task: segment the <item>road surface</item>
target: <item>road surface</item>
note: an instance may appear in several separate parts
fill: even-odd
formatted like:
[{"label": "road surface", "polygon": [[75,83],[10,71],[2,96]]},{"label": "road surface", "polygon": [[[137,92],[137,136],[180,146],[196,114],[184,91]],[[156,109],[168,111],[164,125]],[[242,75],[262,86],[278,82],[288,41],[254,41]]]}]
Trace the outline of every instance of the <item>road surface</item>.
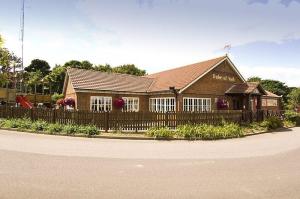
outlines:
[{"label": "road surface", "polygon": [[0,130],[0,199],[13,198],[73,198],[123,198],[127,199],[186,198],[261,198],[300,199],[300,127],[288,131],[252,136],[246,138],[214,141],[172,141],[92,139],[32,134]]}]

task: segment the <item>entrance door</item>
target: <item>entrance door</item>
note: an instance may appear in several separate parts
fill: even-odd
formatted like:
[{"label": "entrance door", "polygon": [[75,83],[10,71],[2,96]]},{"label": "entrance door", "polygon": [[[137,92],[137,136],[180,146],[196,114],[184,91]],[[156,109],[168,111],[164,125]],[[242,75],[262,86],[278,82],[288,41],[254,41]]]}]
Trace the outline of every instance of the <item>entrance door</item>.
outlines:
[{"label": "entrance door", "polygon": [[233,110],[242,110],[243,109],[243,105],[242,100],[241,98],[234,98],[233,101]]}]

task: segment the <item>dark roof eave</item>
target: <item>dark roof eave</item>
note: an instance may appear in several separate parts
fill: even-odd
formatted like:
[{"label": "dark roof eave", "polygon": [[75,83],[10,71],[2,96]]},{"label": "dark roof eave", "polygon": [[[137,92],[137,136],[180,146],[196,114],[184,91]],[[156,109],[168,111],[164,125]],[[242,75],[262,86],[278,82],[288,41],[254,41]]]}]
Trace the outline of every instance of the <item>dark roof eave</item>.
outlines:
[{"label": "dark roof eave", "polygon": [[130,94],[143,95],[147,95],[147,93],[145,92],[138,92],[126,91],[122,91],[106,90],[100,90],[90,89],[74,88],[75,90],[75,92],[80,92],[85,93],[89,92],[102,93],[106,93],[110,94],[108,93],[119,94]]}]

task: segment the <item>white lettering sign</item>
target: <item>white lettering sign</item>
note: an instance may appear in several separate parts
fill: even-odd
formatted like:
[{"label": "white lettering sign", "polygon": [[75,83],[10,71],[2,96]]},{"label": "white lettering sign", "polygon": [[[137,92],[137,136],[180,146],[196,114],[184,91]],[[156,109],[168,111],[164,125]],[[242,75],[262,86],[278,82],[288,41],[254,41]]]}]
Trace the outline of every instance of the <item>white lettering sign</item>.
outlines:
[{"label": "white lettering sign", "polygon": [[235,78],[233,77],[227,76],[227,75],[213,74],[213,79],[219,80],[230,81],[231,82],[235,82]]}]

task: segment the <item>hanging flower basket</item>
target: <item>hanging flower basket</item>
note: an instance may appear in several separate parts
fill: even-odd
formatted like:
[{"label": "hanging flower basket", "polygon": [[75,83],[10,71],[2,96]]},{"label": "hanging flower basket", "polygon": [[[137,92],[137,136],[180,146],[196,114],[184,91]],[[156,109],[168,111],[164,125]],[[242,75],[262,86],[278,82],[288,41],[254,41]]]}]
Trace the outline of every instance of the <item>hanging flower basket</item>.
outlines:
[{"label": "hanging flower basket", "polygon": [[75,107],[75,100],[73,98],[69,97],[64,99],[64,104],[68,106]]},{"label": "hanging flower basket", "polygon": [[117,107],[115,108],[120,109],[124,107],[125,103],[123,99],[122,98],[118,98],[116,99],[115,99],[113,103],[114,107]]},{"label": "hanging flower basket", "polygon": [[61,106],[65,106],[65,104],[64,99],[58,99],[56,102],[57,105]]},{"label": "hanging flower basket", "polygon": [[219,98],[217,102],[217,106],[218,110],[223,110],[228,109],[229,105],[228,107],[228,101],[225,99],[223,99]]}]

